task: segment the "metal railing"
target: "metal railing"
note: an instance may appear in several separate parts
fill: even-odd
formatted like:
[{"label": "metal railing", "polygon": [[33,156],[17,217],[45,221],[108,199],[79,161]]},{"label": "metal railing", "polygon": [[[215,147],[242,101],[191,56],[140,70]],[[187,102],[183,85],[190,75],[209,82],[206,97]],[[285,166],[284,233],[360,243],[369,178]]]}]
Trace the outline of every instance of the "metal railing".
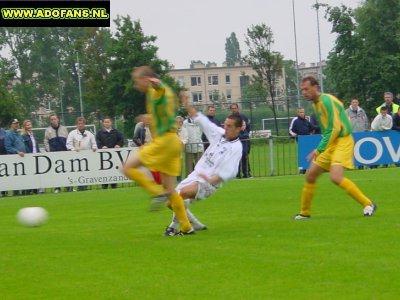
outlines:
[{"label": "metal railing", "polygon": [[[273,136],[269,137],[253,138],[247,140],[242,141],[250,143],[250,150],[248,155],[249,171],[251,177],[257,177],[278,176],[299,174],[297,158],[297,144],[294,138],[286,136]],[[185,165],[182,172],[183,176],[187,176]]]}]

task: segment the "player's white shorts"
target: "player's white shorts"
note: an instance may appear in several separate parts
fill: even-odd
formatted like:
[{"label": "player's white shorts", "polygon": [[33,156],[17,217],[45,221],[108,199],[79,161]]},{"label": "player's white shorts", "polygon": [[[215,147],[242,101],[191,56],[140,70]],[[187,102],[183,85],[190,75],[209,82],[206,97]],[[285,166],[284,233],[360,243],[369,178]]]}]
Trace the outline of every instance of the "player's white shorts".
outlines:
[{"label": "player's white shorts", "polygon": [[213,194],[217,189],[217,187],[211,184],[196,174],[196,173],[192,172],[188,177],[181,182],[180,182],[176,188],[176,191],[179,193],[182,188],[192,183],[197,182],[198,184],[198,190],[195,197],[195,200],[201,200],[207,198]]}]

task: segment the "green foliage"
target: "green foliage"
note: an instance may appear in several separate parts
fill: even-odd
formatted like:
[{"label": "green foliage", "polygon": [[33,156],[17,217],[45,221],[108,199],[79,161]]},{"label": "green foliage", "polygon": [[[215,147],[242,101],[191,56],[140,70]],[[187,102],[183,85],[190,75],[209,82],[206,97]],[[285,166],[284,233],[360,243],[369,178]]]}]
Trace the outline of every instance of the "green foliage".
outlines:
[{"label": "green foliage", "polygon": [[400,2],[396,0],[379,1],[367,0],[358,8],[354,11],[346,6],[328,8],[326,17],[332,24],[332,31],[337,37],[334,49],[329,54],[327,67],[325,71],[327,78],[327,87],[347,102],[353,97],[361,98],[361,105],[374,115],[374,109],[383,102],[383,92],[390,91],[397,95],[400,91],[399,83],[400,79]]},{"label": "green foliage", "polygon": [[233,31],[230,36],[226,39],[225,47],[226,57],[226,62],[228,67],[231,67],[235,65],[235,63],[241,62],[242,60],[240,46],[235,33]]},{"label": "green foliage", "polygon": [[145,65],[149,65],[162,77],[166,75],[169,68],[168,62],[157,57],[157,52],[158,48],[154,45],[156,38],[155,36],[146,36],[143,31],[139,21],[132,21],[130,17],[119,17],[115,20],[116,28],[116,32],[112,38],[111,46],[109,55],[111,59],[110,66],[110,73],[107,82],[107,96],[105,109],[112,115],[118,114],[123,116],[125,120],[125,132],[128,136],[132,135],[134,120],[135,116],[145,112],[145,95],[135,90],[132,83],[131,77],[131,73],[134,67]]},{"label": "green foliage", "polygon": [[298,82],[297,81],[298,79],[296,73],[297,72],[296,67],[296,62],[292,60],[283,60],[283,67],[285,70],[285,75],[286,91],[286,95],[290,96],[297,95]]},{"label": "green foliage", "polygon": [[107,28],[72,28],[0,28],[0,49],[10,50],[10,57],[1,58],[8,71],[1,74],[4,81],[4,87],[13,82],[11,94],[13,98],[21,107],[20,111],[22,115],[28,116],[40,107],[50,108],[57,113],[62,114],[62,121],[68,125],[73,125],[76,117],[81,113],[79,93],[79,74],[81,79],[83,106],[83,115],[91,122],[96,122],[105,115],[112,117],[121,116],[125,119],[125,131],[127,138],[131,136],[135,116],[145,111],[145,99],[144,95],[134,90],[130,75],[135,66],[150,65],[176,92],[180,92],[180,87],[167,73],[170,67],[168,62],[157,57],[157,48],[154,44],[156,37],[145,35],[139,21],[135,21],[127,16],[115,18],[116,30],[114,34]]},{"label": "green foliage", "polygon": [[9,83],[15,75],[8,61],[0,57],[0,127],[8,127],[10,120],[14,118],[20,118],[23,114],[23,110],[21,106],[22,105],[18,105],[17,98],[15,94],[11,89]]},{"label": "green foliage", "polygon": [[268,96],[271,101],[271,106],[275,121],[275,132],[279,132],[278,130],[276,104],[276,97],[275,92],[278,78],[282,74],[283,60],[283,56],[278,52],[271,50],[274,42],[272,29],[264,23],[257,25],[253,25],[247,29],[246,44],[250,50],[245,60],[255,71],[257,75],[254,76],[253,81],[257,82],[258,88],[260,90],[268,92]]}]

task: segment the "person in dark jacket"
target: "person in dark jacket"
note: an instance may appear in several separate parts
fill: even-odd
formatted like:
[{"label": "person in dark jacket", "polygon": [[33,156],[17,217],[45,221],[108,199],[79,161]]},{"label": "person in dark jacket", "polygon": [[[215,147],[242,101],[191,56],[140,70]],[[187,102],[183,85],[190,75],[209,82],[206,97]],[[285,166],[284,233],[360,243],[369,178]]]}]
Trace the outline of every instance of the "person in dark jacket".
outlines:
[{"label": "person in dark jacket", "polygon": [[321,134],[321,129],[318,123],[316,116],[313,113],[310,117],[310,123],[313,125],[314,129],[314,134]]},{"label": "person in dark jacket", "polygon": [[[22,137],[19,132],[19,128],[20,128],[19,122],[17,119],[13,119],[11,122],[10,126],[10,130],[6,132],[5,141],[5,146],[7,154],[18,154],[20,157],[24,157],[26,152],[26,148]],[[20,191],[14,189],[13,194],[15,196],[20,194]]]},{"label": "person in dark jacket", "polygon": [[5,147],[5,141],[6,131],[2,128],[0,128],[0,155],[8,154],[7,153]]},{"label": "person in dark jacket", "polygon": [[[26,120],[23,122],[22,131],[22,137],[25,145],[26,151],[26,153],[38,153],[40,152],[38,144],[32,130],[32,123],[30,120]],[[38,193],[42,193],[45,191],[42,189],[34,189],[30,190],[25,190],[23,194],[28,195],[32,193],[36,194]]]},{"label": "person in dark jacket", "polygon": [[394,113],[393,119],[392,130],[400,131],[400,110],[399,108],[395,114]]},{"label": "person in dark jacket", "polygon": [[[221,127],[221,122],[219,121],[215,118],[216,110],[214,105],[209,105],[207,108],[207,113],[206,115],[209,120],[213,123],[219,127]],[[208,148],[209,144],[209,142],[205,134],[203,132],[202,137],[201,136],[204,146],[204,151]]]},{"label": "person in dark jacket", "polygon": [[[297,137],[300,135],[307,135],[314,134],[316,129],[316,128],[306,117],[304,108],[298,108],[297,113],[297,117],[293,119],[291,123],[289,128],[289,132],[290,136],[296,139],[297,142]],[[299,174],[305,174],[306,170],[307,169],[301,169]]]},{"label": "person in dark jacket", "polygon": [[39,149],[38,144],[32,130],[32,124],[30,120],[26,120],[23,122],[22,133],[22,137],[25,145],[26,151],[26,153],[40,153]]},{"label": "person in dark jacket", "polygon": [[19,122],[17,119],[13,119],[10,126],[10,130],[6,132],[5,141],[5,146],[7,154],[17,154],[21,157],[25,157],[24,156],[27,151],[26,150],[25,144],[22,137],[19,132]]},{"label": "person in dark jacket", "polygon": [[[240,178],[252,178],[249,158],[251,146],[250,139],[250,132],[251,128],[250,125],[250,121],[247,116],[243,115],[245,114],[240,113],[239,107],[237,103],[232,103],[230,106],[231,113],[235,115],[239,115],[242,119],[244,122],[245,126],[243,127],[239,137],[242,142],[243,149],[246,149],[246,151],[243,150],[243,154],[237,177]],[[244,167],[243,163],[246,163],[246,167]]]},{"label": "person in dark jacket", "polygon": [[151,119],[148,115],[142,114],[144,115],[139,115],[136,119],[136,123],[137,123],[134,130],[133,139],[135,146],[139,147],[149,143],[153,140],[152,139],[150,128],[150,123]]},{"label": "person in dark jacket", "polygon": [[50,116],[50,125],[47,129],[46,128],[44,141],[45,149],[48,152],[67,151],[66,143],[68,135],[68,131],[65,126],[60,125],[59,117],[55,115],[51,115],[53,116]]},{"label": "person in dark jacket", "polygon": [[[68,135],[68,131],[66,127],[60,125],[60,121],[58,115],[50,115],[50,126],[46,129],[45,134],[44,143],[45,147],[45,151],[52,152],[67,151],[66,143]],[[55,188],[53,193],[58,193],[62,190],[59,188]],[[72,187],[67,187],[66,191],[73,191]]]},{"label": "person in dark jacket", "polygon": [[309,120],[308,121],[305,115],[305,110],[302,108],[298,108],[297,115],[297,117],[292,120],[289,130],[290,135],[293,137],[297,138],[297,136],[302,135],[308,135],[313,134],[315,129],[314,127]]},{"label": "person in dark jacket", "polygon": [[[0,128],[0,155],[4,155],[7,154],[5,147],[5,141],[6,131],[2,128]],[[0,197],[8,195],[7,194],[7,192],[5,191],[1,191],[0,193]]]},{"label": "person in dark jacket", "polygon": [[[103,128],[97,132],[96,137],[96,141],[98,149],[117,148],[119,148],[123,146],[124,142],[124,138],[121,132],[120,132],[112,127],[113,124],[111,118],[107,117],[105,117],[102,122]],[[111,184],[111,188],[116,188],[118,184],[115,183]],[[101,188],[106,189],[108,188],[108,184],[103,184]]]}]

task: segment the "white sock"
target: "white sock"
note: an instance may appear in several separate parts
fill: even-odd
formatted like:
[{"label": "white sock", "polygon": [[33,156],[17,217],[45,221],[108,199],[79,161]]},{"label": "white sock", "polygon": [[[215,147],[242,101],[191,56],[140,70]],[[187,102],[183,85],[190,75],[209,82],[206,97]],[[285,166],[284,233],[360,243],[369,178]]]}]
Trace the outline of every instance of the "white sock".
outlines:
[{"label": "white sock", "polygon": [[[185,199],[184,202],[186,208],[186,212],[189,220],[191,224],[196,225],[199,227],[203,227],[204,226],[188,208],[191,203],[192,200],[190,199]],[[173,213],[172,220],[169,226],[170,227],[176,229],[174,230],[178,230],[180,226],[179,227],[179,222],[176,217],[175,214],[176,213]]]},{"label": "white sock", "polygon": [[175,230],[179,230],[180,226],[179,222],[176,217],[175,214],[176,213],[173,213],[172,220],[169,226],[170,228],[174,228]]}]

